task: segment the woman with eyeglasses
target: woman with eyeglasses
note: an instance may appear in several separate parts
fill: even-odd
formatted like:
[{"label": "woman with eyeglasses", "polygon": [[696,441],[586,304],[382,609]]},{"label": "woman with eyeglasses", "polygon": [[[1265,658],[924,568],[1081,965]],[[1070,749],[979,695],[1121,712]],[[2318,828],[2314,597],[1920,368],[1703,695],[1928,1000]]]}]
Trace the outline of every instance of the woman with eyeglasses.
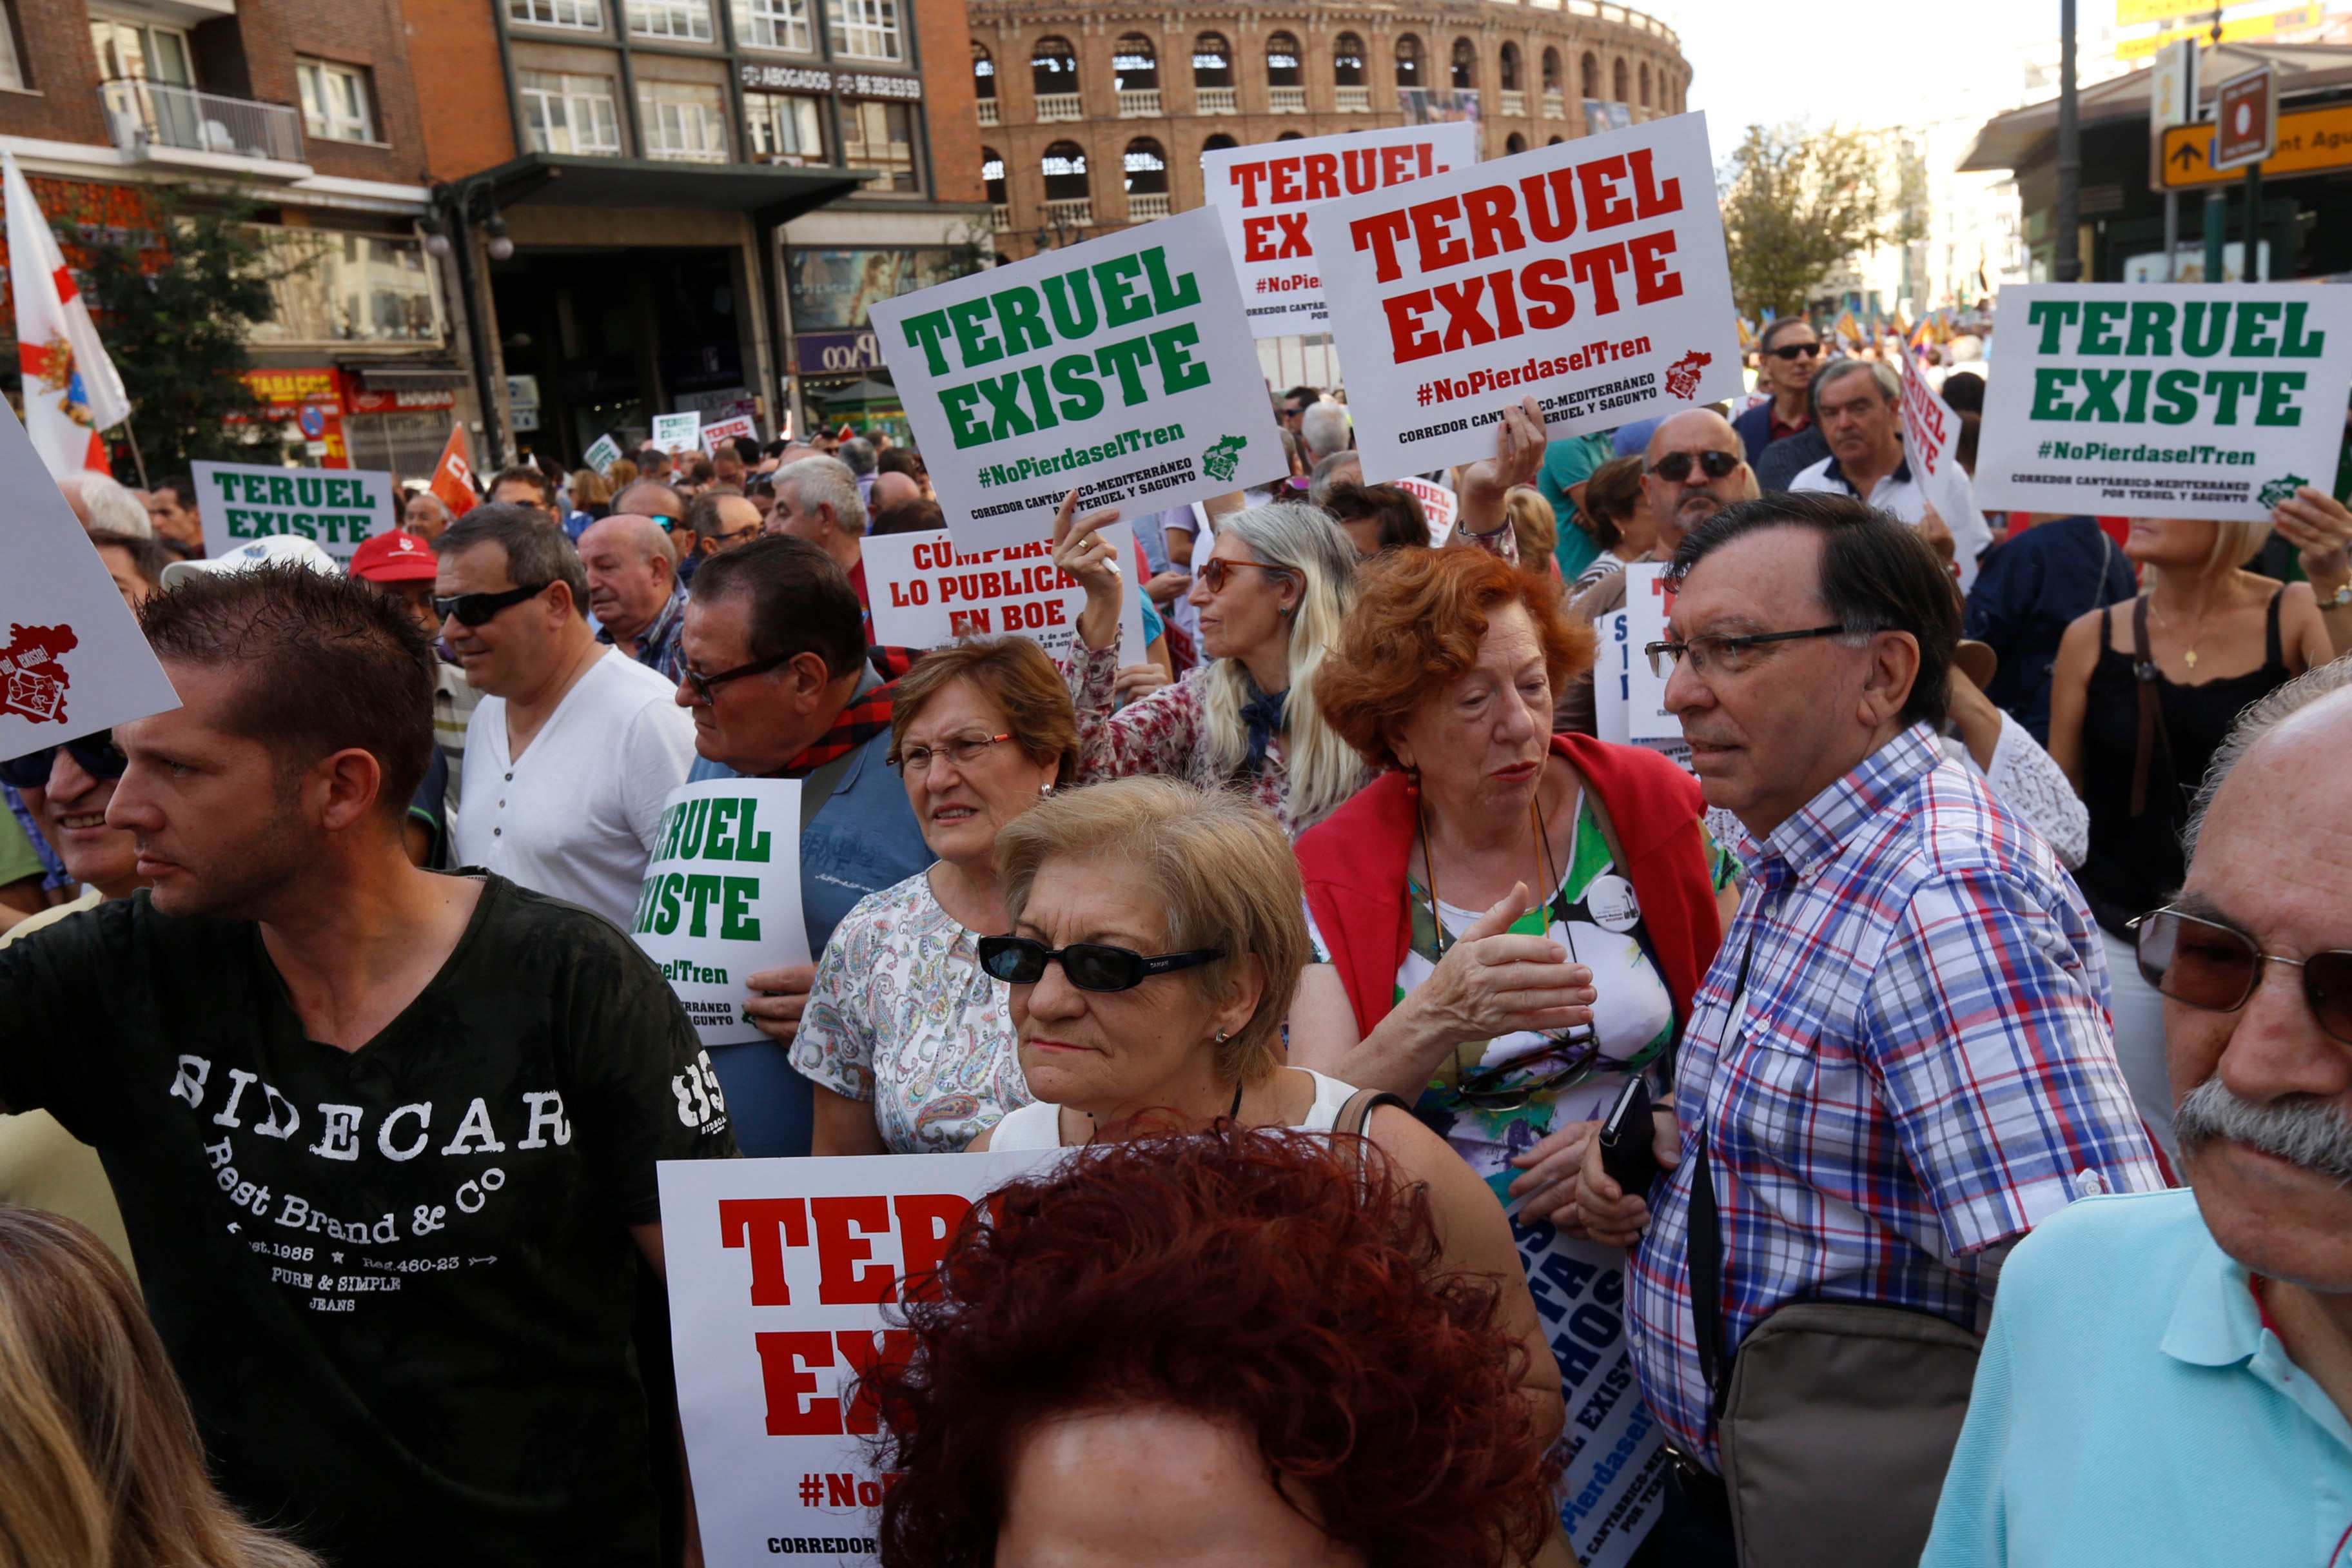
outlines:
[{"label": "woman with eyeglasses", "polygon": [[925,871],[860,900],[837,925],[821,957],[790,1060],[814,1086],[814,1154],[956,1152],[1031,1096],[1020,1073],[1005,985],[981,968],[980,948],[1011,925],[998,886],[997,835],[1068,780],[1077,759],[1077,730],[1062,673],[1034,640],[1008,637],[962,642],[928,654],[896,685],[891,754],[927,846],[939,859]]},{"label": "woman with eyeglasses", "polygon": [[[1384,555],[1360,574],[1357,606],[1317,686],[1333,724],[1381,775],[1297,844],[1316,954],[1290,1015],[1291,1061],[1402,1097],[1483,1184],[1518,1200],[1524,1226],[1553,1216],[1593,1127],[1638,1074],[1657,1106],[1669,1104],[1674,1046],[1733,904],[1728,861],[1706,835],[1697,782],[1654,752],[1551,732],[1554,688],[1592,662],[1595,632],[1564,615],[1549,582],[1476,552],[1444,551]],[[1560,1281],[1583,1281],[1604,1302],[1622,1286],[1622,1251],[1543,1229],[1521,1247],[1531,1284],[1561,1302]],[[1612,1374],[1630,1375],[1629,1350],[1612,1319],[1606,1331],[1559,1340],[1557,1372],[1580,1405]],[[1596,1441],[1571,1465],[1562,1495],[1577,1497],[1612,1446]],[[1589,1531],[1607,1507],[1579,1514]]]},{"label": "woman with eyeglasses", "polygon": [[1179,680],[1114,711],[1118,648],[1074,650],[1071,684],[1081,739],[1077,783],[1146,773],[1171,776],[1206,786],[1239,785],[1294,835],[1327,816],[1360,786],[1365,774],[1355,752],[1323,721],[1314,693],[1314,678],[1346,616],[1356,555],[1352,545],[1325,513],[1302,504],[1275,503],[1244,510],[1221,521],[1213,551],[1196,564],[1188,599],[1198,610],[1203,663]]}]

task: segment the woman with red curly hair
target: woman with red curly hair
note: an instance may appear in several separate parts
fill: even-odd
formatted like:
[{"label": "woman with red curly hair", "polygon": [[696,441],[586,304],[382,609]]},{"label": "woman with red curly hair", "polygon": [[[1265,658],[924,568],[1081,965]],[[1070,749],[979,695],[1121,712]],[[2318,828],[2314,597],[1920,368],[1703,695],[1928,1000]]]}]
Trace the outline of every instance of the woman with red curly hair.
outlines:
[{"label": "woman with red curly hair", "polygon": [[[1563,1521],[1580,1552],[1613,1560],[1654,1518],[1656,1434],[1622,1393],[1631,1368],[1615,1311],[1578,1314],[1586,1302],[1614,1303],[1622,1282],[1623,1252],[1558,1233],[1575,1215],[1568,1185],[1593,1126],[1636,1074],[1665,1106],[1674,1045],[1731,907],[1728,862],[1706,834],[1698,783],[1654,752],[1552,733],[1553,693],[1593,661],[1594,631],[1563,616],[1555,584],[1479,552],[1437,551],[1385,554],[1359,572],[1356,608],[1318,680],[1318,702],[1370,765],[1385,772],[1297,844],[1317,960],[1303,973],[1288,1039],[1293,1064],[1401,1096],[1497,1194],[1522,1199],[1520,1252],[1537,1303],[1550,1323],[1569,1410],[1591,1435],[1565,1479]],[[1674,1146],[1672,1114],[1657,1113],[1657,1143]],[[1642,1523],[1625,1530],[1612,1514],[1622,1499]]]},{"label": "woman with red curly hair", "polygon": [[890,1426],[881,1468],[899,1476],[883,1501],[878,1552],[885,1568],[1168,1568],[1245,1563],[1263,1568],[1498,1568],[1537,1558],[1552,1534],[1547,1439],[1516,1390],[1528,1350],[1506,1321],[1492,1279],[1450,1269],[1423,1186],[1400,1177],[1360,1141],[1239,1129],[1229,1122],[1202,1134],[1096,1145],[1051,1173],[1005,1188],[990,1202],[990,1223],[966,1227],[939,1267],[936,1290],[903,1309],[915,1338],[910,1358],[868,1377]]}]

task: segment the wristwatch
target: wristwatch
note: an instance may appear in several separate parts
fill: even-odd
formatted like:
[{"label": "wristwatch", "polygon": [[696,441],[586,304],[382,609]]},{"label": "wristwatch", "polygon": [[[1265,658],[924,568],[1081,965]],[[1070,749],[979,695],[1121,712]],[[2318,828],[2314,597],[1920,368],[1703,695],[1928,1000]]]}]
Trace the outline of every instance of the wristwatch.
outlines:
[{"label": "wristwatch", "polygon": [[2352,579],[2348,579],[2331,594],[2320,595],[2318,602],[2323,610],[2339,609],[2352,605]]}]

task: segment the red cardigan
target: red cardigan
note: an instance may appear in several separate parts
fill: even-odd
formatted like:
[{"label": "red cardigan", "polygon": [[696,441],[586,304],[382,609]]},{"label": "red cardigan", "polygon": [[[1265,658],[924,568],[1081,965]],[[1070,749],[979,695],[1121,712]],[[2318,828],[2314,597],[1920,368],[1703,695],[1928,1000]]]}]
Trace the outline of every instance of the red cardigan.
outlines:
[{"label": "red cardigan", "polygon": [[[1692,997],[1721,941],[1720,917],[1698,822],[1705,807],[1698,782],[1666,759],[1643,748],[1604,743],[1579,734],[1553,735],[1552,751],[1573,765],[1599,799],[1623,850],[1622,872],[1632,882],[1680,1026],[1687,1022]],[[1296,842],[1308,905],[1353,1006],[1360,1032],[1366,1035],[1392,1009],[1397,973],[1410,945],[1410,924],[1404,897],[1411,847],[1417,826],[1413,784],[1407,774],[1392,771],[1377,778]]]}]

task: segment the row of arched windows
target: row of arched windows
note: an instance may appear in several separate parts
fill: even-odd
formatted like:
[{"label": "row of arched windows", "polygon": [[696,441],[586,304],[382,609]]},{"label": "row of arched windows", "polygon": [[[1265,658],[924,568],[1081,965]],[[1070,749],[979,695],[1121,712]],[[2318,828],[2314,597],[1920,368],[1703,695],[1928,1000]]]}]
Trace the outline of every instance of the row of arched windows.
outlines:
[{"label": "row of arched windows", "polygon": [[[1088,199],[1092,194],[1087,152],[1078,143],[1063,140],[1046,147],[1041,156],[1039,171],[1044,182],[1044,200],[1054,202]],[[1160,141],[1150,138],[1136,138],[1128,142],[1121,159],[1122,187],[1129,195],[1165,195],[1171,192],[1168,154]],[[993,148],[982,147],[982,176],[989,202],[1002,206],[1009,203],[1006,164],[1003,155]],[[1203,152],[1237,146],[1235,138],[1216,133],[1203,142]],[[1514,132],[1507,140],[1507,152],[1514,154],[1528,150],[1528,140]],[[1300,132],[1285,132],[1277,141],[1299,140]],[[1556,145],[1563,139],[1556,134],[1549,140]]]},{"label": "row of arched windows", "polygon": [[[1577,60],[1577,97],[1676,110],[1667,71],[1618,58],[1612,63],[1605,93],[1601,60],[1588,50]],[[1041,97],[1078,91],[1077,55],[1066,38],[1048,36],[1032,45],[1032,89]],[[1131,33],[1118,38],[1113,52],[1114,87],[1119,92],[1155,90],[1162,85],[1157,47],[1146,35]],[[1194,38],[1190,63],[1195,89],[1229,89],[1235,86],[1235,53],[1223,35],[1208,31]],[[1305,84],[1305,57],[1296,35],[1281,30],[1267,37],[1265,54],[1265,81],[1270,88],[1297,88]],[[1336,86],[1349,88],[1366,86],[1369,54],[1360,35],[1343,31],[1333,39],[1332,75]],[[1394,45],[1394,79],[1400,89],[1418,89],[1431,85],[1421,39],[1406,33]],[[1478,50],[1471,39],[1461,37],[1453,45],[1449,65],[1449,84],[1459,90],[1479,87]],[[1505,41],[1497,56],[1498,86],[1507,92],[1526,89],[1523,56],[1517,42]],[[986,44],[971,41],[975,91],[982,100],[996,98],[996,64]],[[1539,57],[1540,86],[1546,93],[1566,93],[1565,59],[1559,47],[1546,47]]]}]

